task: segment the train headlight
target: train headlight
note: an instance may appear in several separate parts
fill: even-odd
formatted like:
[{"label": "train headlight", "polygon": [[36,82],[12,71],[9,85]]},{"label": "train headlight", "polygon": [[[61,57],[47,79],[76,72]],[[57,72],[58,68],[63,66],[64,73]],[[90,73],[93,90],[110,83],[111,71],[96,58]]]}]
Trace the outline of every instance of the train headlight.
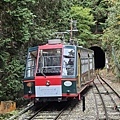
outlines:
[{"label": "train headlight", "polygon": [[27,85],[28,87],[32,87],[33,83],[32,82],[28,82]]},{"label": "train headlight", "polygon": [[32,91],[28,91],[28,94],[32,94]]},{"label": "train headlight", "polygon": [[70,94],[70,90],[67,90],[67,94]]},{"label": "train headlight", "polygon": [[32,95],[32,91],[30,89],[28,92],[28,96],[31,96]]},{"label": "train headlight", "polygon": [[50,86],[50,81],[48,81],[50,80],[46,81],[46,86]]}]

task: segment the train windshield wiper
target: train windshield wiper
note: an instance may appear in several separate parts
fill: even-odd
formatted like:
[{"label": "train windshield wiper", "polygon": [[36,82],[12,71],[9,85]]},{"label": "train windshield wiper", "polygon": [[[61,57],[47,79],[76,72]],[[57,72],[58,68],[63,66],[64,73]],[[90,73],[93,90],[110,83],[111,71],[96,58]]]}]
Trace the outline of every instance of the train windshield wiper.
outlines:
[{"label": "train windshield wiper", "polygon": [[42,70],[40,72],[46,79],[46,76],[43,71],[43,67],[42,66]]}]

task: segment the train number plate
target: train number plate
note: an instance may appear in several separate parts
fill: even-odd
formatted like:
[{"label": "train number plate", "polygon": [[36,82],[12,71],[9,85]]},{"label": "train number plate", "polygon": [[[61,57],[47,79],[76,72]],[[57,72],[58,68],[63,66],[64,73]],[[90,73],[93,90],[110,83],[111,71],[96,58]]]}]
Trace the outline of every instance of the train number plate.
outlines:
[{"label": "train number plate", "polygon": [[62,92],[61,85],[56,85],[58,86],[35,86],[36,97],[53,97],[62,96]]}]

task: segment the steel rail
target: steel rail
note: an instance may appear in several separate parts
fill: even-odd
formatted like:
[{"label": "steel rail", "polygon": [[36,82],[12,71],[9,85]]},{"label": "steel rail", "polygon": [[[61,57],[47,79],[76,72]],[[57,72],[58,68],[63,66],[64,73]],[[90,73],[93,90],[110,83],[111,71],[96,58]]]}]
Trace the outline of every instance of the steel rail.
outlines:
[{"label": "steel rail", "polygon": [[33,120],[35,116],[36,118],[37,114],[45,108],[47,108],[45,107],[49,105],[47,104],[35,112],[32,116],[29,116],[31,117],[26,120]]},{"label": "steel rail", "polygon": [[29,110],[34,107],[34,104],[32,104],[26,108],[18,113],[17,115],[13,116],[7,120],[13,120],[20,116],[21,115],[25,113]]},{"label": "steel rail", "polygon": [[65,120],[69,120],[69,117],[68,116],[75,107],[77,105],[78,101],[75,101],[70,110],[69,111],[69,112],[65,118]]},{"label": "steel rail", "polygon": [[[99,78],[98,78],[98,76],[97,77],[100,83],[100,82],[104,89],[104,88],[108,95],[108,94],[112,102],[113,102],[115,110],[116,109],[117,111],[119,111],[118,107],[117,107],[117,105],[112,97],[109,92],[100,80],[101,79],[115,93],[114,90],[112,88],[107,82],[106,82],[99,76]],[[100,79],[99,78],[100,78]]]},{"label": "steel rail", "polygon": [[116,95],[120,100],[120,95],[108,84],[99,74],[100,79],[104,82],[105,82],[107,86],[111,88],[111,89]]},{"label": "steel rail", "polygon": [[62,107],[62,109],[58,114],[53,120],[56,120],[60,118],[63,112],[67,109],[70,104],[70,103],[69,101],[63,109]]},{"label": "steel rail", "polygon": [[93,81],[94,86],[95,86],[97,91],[98,91],[100,98],[102,102],[102,103],[105,113],[106,118],[104,119],[109,120],[107,110],[104,102],[103,99],[102,95],[101,95],[99,90],[95,83]]},{"label": "steel rail", "polygon": [[95,99],[95,106],[97,111],[97,115],[96,120],[99,120],[99,113],[98,108],[97,99],[95,95],[95,93],[92,87],[92,91]]}]

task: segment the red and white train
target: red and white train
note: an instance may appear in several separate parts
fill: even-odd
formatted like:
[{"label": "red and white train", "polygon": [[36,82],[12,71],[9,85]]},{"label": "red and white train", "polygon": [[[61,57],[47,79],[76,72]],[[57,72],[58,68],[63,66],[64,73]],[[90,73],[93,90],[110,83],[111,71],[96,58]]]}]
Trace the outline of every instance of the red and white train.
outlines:
[{"label": "red and white train", "polygon": [[24,89],[24,97],[40,101],[65,101],[69,99],[73,99],[76,98],[80,100],[81,98],[81,93],[86,87],[90,85],[91,82],[93,82],[95,76],[94,71],[95,70],[94,65],[94,51],[89,49],[84,48],[76,45],[65,44],[59,39],[55,39],[53,40],[49,40],[47,44],[39,46],[34,47],[30,47],[28,50],[26,66],[24,80],[23,79]]}]

